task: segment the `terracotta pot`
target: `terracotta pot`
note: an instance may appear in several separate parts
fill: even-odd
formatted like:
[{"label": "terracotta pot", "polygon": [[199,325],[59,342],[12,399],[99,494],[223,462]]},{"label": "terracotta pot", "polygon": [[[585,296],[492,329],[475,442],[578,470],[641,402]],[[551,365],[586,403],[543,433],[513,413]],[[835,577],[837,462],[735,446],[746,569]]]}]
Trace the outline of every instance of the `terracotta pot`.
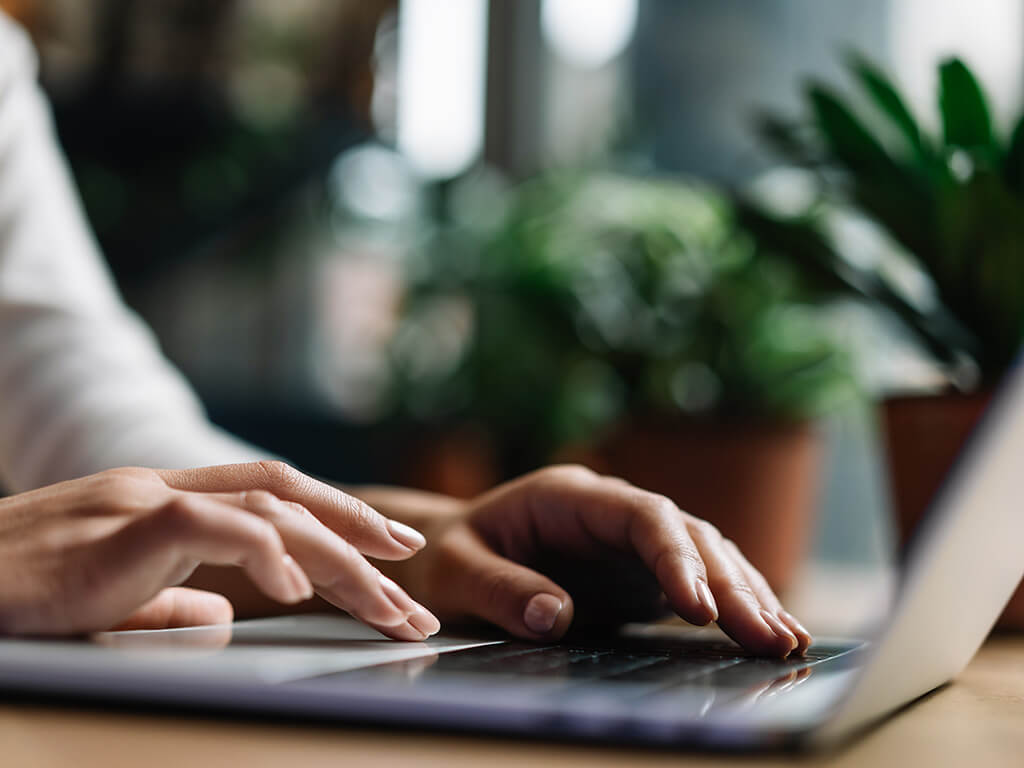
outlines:
[{"label": "terracotta pot", "polygon": [[592,449],[566,452],[565,457],[590,466],[595,470],[624,478],[636,485],[666,495],[686,511],[710,521],[735,542],[778,592],[789,587],[807,549],[817,499],[823,440],[812,426],[733,426],[717,424],[697,424],[672,420],[659,424],[630,423],[613,432]]},{"label": "terracotta pot", "polygon": [[[990,393],[960,394],[951,394],[889,398],[884,402],[882,410],[893,509],[901,544],[906,545],[987,405],[990,399]],[[1011,599],[998,624],[1001,629],[1024,630],[1024,583]]]}]

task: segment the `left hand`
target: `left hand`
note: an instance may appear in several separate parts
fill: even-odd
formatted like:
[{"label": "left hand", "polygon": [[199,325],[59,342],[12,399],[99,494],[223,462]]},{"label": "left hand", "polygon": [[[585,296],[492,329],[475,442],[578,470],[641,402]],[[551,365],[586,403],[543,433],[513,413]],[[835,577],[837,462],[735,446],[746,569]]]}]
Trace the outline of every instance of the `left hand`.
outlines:
[{"label": "left hand", "polygon": [[804,652],[813,638],[783,607],[762,576],[714,526],[682,511],[666,497],[641,490],[620,479],[601,476],[583,467],[561,466],[540,470],[498,487],[462,505],[453,513],[415,520],[427,536],[428,547],[394,571],[410,593],[445,620],[484,619],[528,640],[558,640],[572,623],[617,625],[625,621],[654,619],[667,605],[685,620],[701,626],[715,620],[730,637],[757,654],[779,656]]},{"label": "left hand", "polygon": [[183,470],[116,469],[46,487],[0,500],[0,634],[32,635],[77,634],[109,629],[159,628],[231,621],[233,605],[219,594],[176,587],[202,564],[241,566],[251,583],[276,606],[308,600],[315,588],[322,597],[393,638],[420,641],[439,628],[438,621],[368,562],[364,555],[393,560],[411,557],[425,543],[421,534],[383,516],[360,501],[276,461]]}]

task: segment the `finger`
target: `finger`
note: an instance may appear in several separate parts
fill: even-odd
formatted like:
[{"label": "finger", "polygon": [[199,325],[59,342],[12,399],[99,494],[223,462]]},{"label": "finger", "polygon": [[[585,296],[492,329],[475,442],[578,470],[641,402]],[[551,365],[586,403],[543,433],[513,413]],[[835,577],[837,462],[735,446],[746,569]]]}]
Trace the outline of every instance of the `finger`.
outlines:
[{"label": "finger", "polygon": [[165,587],[175,585],[187,578],[198,563],[241,566],[257,587],[271,598],[283,603],[295,603],[312,596],[312,586],[303,571],[286,551],[278,531],[272,524],[256,515],[200,494],[182,494],[157,511],[126,526],[92,551],[98,563],[106,563],[106,589],[102,597],[111,603],[128,602],[124,615]]},{"label": "finger", "polygon": [[791,614],[784,610],[781,603],[763,576],[749,561],[733,541],[725,539],[724,544],[727,552],[737,564],[764,608],[774,614],[796,637],[798,644],[794,651],[799,655],[803,655],[813,642],[813,638],[809,631]]},{"label": "finger", "polygon": [[707,569],[709,583],[720,611],[718,625],[731,637],[745,647],[757,653],[786,657],[798,644],[797,638],[778,618],[761,603],[755,590],[740,567],[727,549],[723,538],[714,526],[700,520],[690,519],[690,529]]},{"label": "finger", "polygon": [[394,602],[408,612],[408,620],[396,626],[388,626],[369,624],[373,628],[392,639],[415,642],[423,641],[440,630],[441,625],[437,618],[427,609],[414,601],[393,581],[382,575],[380,579],[385,590]]},{"label": "finger", "polygon": [[[573,538],[594,539],[613,548],[631,550],[639,556],[654,575],[673,609],[684,619],[698,625],[704,625],[717,618],[717,608],[708,586],[705,565],[685,523],[685,516],[672,501],[663,496],[644,491],[618,479],[601,477],[586,470],[566,469],[542,474],[523,486],[531,494],[527,504],[533,512],[533,525],[539,527],[544,541],[567,541]],[[582,530],[556,530],[566,518],[578,525]]]},{"label": "finger", "polygon": [[146,629],[151,630],[231,623],[233,619],[233,609],[229,600],[222,595],[206,591],[180,587],[170,587],[162,590],[153,598],[137,609],[111,630],[113,631],[136,630]]},{"label": "finger", "polygon": [[284,500],[301,504],[333,530],[366,555],[383,559],[397,560],[409,557],[425,545],[425,538],[416,530],[397,521],[388,519],[363,502],[327,484],[311,478],[285,463],[276,461],[263,461],[246,464],[227,465],[185,470],[160,470],[160,475],[169,486],[183,490],[209,492],[239,492],[257,489],[265,490]]},{"label": "finger", "polygon": [[[273,524],[280,534],[287,550],[301,566],[320,595],[336,606],[372,626],[395,626],[405,623],[416,604],[394,583],[386,590],[380,572],[354,547],[325,525],[299,503],[282,501],[268,491],[245,491],[233,494],[207,494],[223,502],[233,504],[261,517]],[[398,596],[397,601],[388,591]]]},{"label": "finger", "polygon": [[496,624],[516,636],[530,640],[554,640],[562,637],[572,622],[574,609],[571,597],[565,590],[541,574],[511,561],[493,552],[482,538],[471,529],[452,533],[444,545],[450,548],[450,557],[442,559],[450,563],[450,572],[461,574],[458,582],[443,590],[438,590],[439,597],[434,606],[441,614],[463,618],[471,616]]}]

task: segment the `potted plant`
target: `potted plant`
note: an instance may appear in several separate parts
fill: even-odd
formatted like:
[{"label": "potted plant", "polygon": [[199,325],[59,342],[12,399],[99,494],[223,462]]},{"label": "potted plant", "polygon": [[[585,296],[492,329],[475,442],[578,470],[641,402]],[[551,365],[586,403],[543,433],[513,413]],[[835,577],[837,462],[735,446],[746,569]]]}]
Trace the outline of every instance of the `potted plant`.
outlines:
[{"label": "potted plant", "polygon": [[[767,256],[737,223],[727,198],[699,184],[592,173],[548,175],[528,182],[511,192],[499,223],[474,236],[456,228],[444,231],[414,266],[393,348],[396,409],[437,424],[484,425],[471,434],[461,431],[465,460],[452,462],[434,450],[430,465],[470,466],[495,453],[503,459],[503,475],[553,460],[576,460],[672,497],[681,507],[713,521],[742,547],[777,589],[785,587],[803,551],[814,506],[820,444],[812,420],[849,390],[843,355],[813,321],[792,268]],[[480,434],[497,437],[484,446]]]},{"label": "potted plant", "polygon": [[[763,133],[789,160],[817,171],[821,197],[801,215],[781,217],[745,203],[740,217],[769,247],[785,252],[832,286],[890,309],[910,328],[947,375],[948,385],[940,392],[890,397],[882,404],[895,510],[904,538],[912,531],[989,399],[993,387],[1017,355],[1024,335],[1024,117],[1020,117],[1005,139],[997,131],[982,88],[964,62],[954,58],[940,64],[938,101],[942,131],[936,136],[926,132],[882,69],[854,55],[848,65],[863,95],[858,110],[822,83],[812,82],[805,91],[809,118],[795,125],[769,116],[762,121]],[[828,218],[835,205],[851,206],[876,224],[927,276],[928,292],[915,294],[877,267],[860,266],[844,256],[841,242],[829,235]],[[1024,629],[1024,592],[1020,590],[1003,621]]]}]

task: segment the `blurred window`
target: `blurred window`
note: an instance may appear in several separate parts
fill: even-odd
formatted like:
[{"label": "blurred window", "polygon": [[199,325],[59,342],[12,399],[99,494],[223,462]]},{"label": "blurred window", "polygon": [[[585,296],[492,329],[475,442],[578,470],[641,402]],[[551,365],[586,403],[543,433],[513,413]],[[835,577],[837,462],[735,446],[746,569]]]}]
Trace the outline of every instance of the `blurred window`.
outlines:
[{"label": "blurred window", "polygon": [[483,145],[485,67],[486,63],[487,0],[402,0],[399,13],[398,76],[398,146],[418,171],[427,178],[451,178],[465,171],[478,159]]}]

